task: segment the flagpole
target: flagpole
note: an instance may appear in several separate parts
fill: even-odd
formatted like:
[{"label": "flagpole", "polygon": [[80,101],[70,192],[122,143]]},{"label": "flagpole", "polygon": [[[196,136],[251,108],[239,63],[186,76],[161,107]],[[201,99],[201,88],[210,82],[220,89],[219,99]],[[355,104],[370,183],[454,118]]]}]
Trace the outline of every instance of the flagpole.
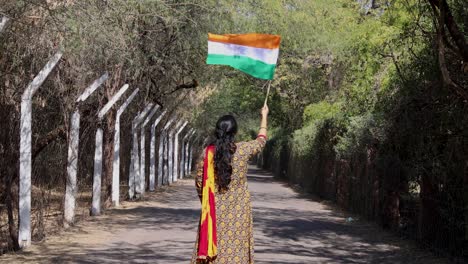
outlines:
[{"label": "flagpole", "polygon": [[267,92],[266,97],[264,102],[264,106],[268,105],[267,104],[269,93],[270,92],[271,80],[269,80],[268,83]]}]

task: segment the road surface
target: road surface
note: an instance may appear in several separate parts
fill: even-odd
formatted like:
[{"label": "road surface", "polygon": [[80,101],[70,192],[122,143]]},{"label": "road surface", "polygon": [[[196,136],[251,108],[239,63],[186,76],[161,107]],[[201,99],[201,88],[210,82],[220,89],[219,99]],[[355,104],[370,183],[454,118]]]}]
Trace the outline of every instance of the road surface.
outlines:
[{"label": "road surface", "polygon": [[[349,221],[351,216],[333,209],[332,207],[317,201],[288,187],[285,183],[274,181],[269,173],[249,167],[249,187],[252,194],[254,213],[255,259],[256,263],[382,263],[446,263],[412,244],[384,231],[372,224],[359,220]],[[193,179],[184,179],[171,186],[147,195],[144,202],[124,202],[122,208],[108,211],[107,214],[79,224],[71,229],[48,237],[45,241],[35,244],[24,252],[0,257],[0,263],[168,263],[172,264],[181,263],[188,264],[193,250],[200,208],[200,204],[194,188]]]}]

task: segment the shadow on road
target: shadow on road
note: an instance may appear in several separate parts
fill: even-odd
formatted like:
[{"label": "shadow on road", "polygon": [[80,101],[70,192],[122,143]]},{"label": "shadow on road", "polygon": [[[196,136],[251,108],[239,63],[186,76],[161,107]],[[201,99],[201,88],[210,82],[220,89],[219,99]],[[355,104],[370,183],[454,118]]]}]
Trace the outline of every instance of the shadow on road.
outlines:
[{"label": "shadow on road", "polygon": [[[313,197],[290,189],[287,183],[274,180],[270,173],[249,167],[249,186],[252,196],[254,219],[255,263],[293,263],[297,264],[326,263],[447,263],[384,231],[372,224],[362,221],[347,221],[346,215],[330,206],[325,205]],[[94,219],[58,236],[51,237],[48,241],[36,245],[27,251],[0,260],[3,263],[168,263],[189,263],[195,240],[200,211],[200,203],[196,193],[192,178],[178,182],[175,186],[161,188],[156,193],[147,194],[143,202],[124,202],[124,208],[110,211],[105,215]]]},{"label": "shadow on road", "polygon": [[348,221],[342,212],[322,203],[316,197],[290,189],[287,182],[275,180],[270,173],[251,167],[249,171],[249,183],[252,193],[254,211],[255,243],[256,263],[371,263],[447,263],[439,259],[435,259],[433,255],[402,241],[397,237],[384,231],[375,225],[364,221]]}]

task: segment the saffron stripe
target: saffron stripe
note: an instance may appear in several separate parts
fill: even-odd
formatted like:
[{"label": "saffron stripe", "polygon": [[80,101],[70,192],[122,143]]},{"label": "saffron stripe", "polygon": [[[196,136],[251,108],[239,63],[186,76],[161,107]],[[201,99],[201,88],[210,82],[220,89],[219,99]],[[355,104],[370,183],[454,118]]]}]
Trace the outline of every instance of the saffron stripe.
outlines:
[{"label": "saffron stripe", "polygon": [[206,64],[215,64],[228,65],[236,69],[240,70],[257,78],[270,80],[273,79],[274,74],[276,65],[274,64],[267,64],[261,61],[257,60],[244,56],[229,56],[214,54],[208,54]]},{"label": "saffron stripe", "polygon": [[256,48],[248,46],[218,42],[208,41],[208,54],[213,54],[231,56],[245,56],[257,60],[261,61],[267,64],[276,64],[278,57],[279,49],[272,49]]},{"label": "saffron stripe", "polygon": [[275,49],[279,48],[281,38],[279,35],[261,34],[254,33],[242,34],[228,34],[220,35],[208,33],[208,39],[209,41],[226,43],[235,44],[253,47],[260,48],[271,49]]}]

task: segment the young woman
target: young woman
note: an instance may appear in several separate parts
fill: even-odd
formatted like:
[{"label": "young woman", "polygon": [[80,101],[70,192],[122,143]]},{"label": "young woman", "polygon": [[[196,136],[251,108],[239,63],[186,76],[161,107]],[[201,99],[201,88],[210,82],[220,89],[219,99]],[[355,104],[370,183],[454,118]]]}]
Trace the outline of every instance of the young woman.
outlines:
[{"label": "young woman", "polygon": [[205,149],[204,154],[197,165],[196,185],[199,196],[202,202],[202,211],[197,241],[191,263],[193,264],[204,263],[249,264],[254,263],[253,256],[253,249],[254,245],[252,213],[250,197],[247,182],[247,170],[248,160],[254,155],[261,151],[265,145],[267,132],[267,125],[268,107],[264,106],[261,110],[261,121],[258,135],[255,140],[235,143],[235,136],[237,132],[237,123],[234,117],[230,115],[223,116],[218,120],[215,130],[215,140]]}]

